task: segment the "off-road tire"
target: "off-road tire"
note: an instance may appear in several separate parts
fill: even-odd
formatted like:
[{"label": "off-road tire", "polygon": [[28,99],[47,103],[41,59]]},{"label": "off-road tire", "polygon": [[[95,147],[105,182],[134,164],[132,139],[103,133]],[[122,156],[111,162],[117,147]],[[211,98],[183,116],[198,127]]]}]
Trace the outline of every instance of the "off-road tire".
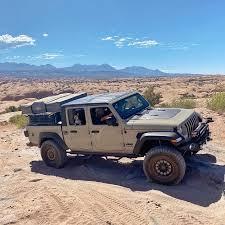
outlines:
[{"label": "off-road tire", "polygon": [[48,141],[43,142],[41,146],[41,156],[46,165],[52,167],[57,168],[61,168],[66,164],[67,160],[66,150],[63,149],[59,144],[54,141],[50,140],[46,140]]},{"label": "off-road tire", "polygon": [[[184,158],[175,148],[167,146],[156,146],[149,150],[144,159],[143,165],[143,169],[145,174],[148,179],[156,182],[162,184],[178,184],[183,178],[185,174],[186,168],[186,164]],[[163,171],[161,170],[164,169]]]}]

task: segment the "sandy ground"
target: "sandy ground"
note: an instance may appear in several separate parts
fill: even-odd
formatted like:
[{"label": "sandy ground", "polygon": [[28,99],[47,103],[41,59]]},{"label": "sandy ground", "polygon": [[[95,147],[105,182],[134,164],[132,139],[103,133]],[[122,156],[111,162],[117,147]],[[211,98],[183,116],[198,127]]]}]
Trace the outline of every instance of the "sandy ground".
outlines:
[{"label": "sandy ground", "polygon": [[146,179],[142,170],[142,157],[135,160],[123,159],[118,161],[97,157],[86,159],[82,157],[71,157],[66,167],[59,170],[51,168],[45,166],[40,157],[38,148],[26,146],[27,139],[23,135],[23,131],[11,125],[1,125],[0,138],[0,225],[11,224],[125,224],[224,224],[225,214],[224,180],[225,168],[225,153],[224,148],[213,143],[207,145],[201,153],[187,160],[188,168],[183,182],[176,186],[166,186],[150,183]]},{"label": "sandy ground", "polygon": [[[163,224],[214,224],[223,225],[225,220],[225,187],[224,182],[225,166],[224,123],[225,117],[207,110],[203,107],[196,109],[206,116],[210,114],[214,117],[215,123],[211,125],[214,141],[209,143],[199,154],[187,160],[187,171],[183,182],[176,186],[167,186],[150,183],[146,180],[142,168],[142,157],[134,160],[124,158],[118,161],[113,158],[108,159],[97,157],[89,159],[82,157],[71,157],[66,167],[59,170],[45,166],[40,157],[38,148],[26,146],[27,139],[23,136],[23,131],[6,122],[13,113],[0,115],[0,225],[13,224],[91,224],[152,224],[156,225]],[[1,101],[2,105],[9,102]],[[180,88],[180,92],[186,92]],[[18,104],[18,100],[13,103]]]}]

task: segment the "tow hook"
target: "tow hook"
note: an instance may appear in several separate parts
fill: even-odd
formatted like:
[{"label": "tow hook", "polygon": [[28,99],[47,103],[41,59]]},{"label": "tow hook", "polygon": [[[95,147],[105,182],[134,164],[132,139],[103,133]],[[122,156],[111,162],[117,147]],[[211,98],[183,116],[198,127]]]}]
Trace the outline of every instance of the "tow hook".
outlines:
[{"label": "tow hook", "polygon": [[207,125],[209,123],[211,123],[215,121],[211,118],[213,117],[207,117],[206,120]]},{"label": "tow hook", "polygon": [[212,141],[213,139],[211,137],[207,137],[207,141]]},{"label": "tow hook", "polygon": [[189,150],[192,151],[198,151],[199,147],[199,145],[195,143],[191,143],[189,146]]},{"label": "tow hook", "polygon": [[29,137],[29,132],[26,130],[24,130],[24,135],[25,137]]}]

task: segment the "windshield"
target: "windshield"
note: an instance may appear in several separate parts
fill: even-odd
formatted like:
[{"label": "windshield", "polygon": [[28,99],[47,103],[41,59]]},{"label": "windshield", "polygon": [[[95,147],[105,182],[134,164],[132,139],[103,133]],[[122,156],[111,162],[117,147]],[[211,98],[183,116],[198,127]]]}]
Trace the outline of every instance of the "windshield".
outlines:
[{"label": "windshield", "polygon": [[114,103],[113,106],[117,112],[118,112],[122,119],[126,119],[131,116],[134,115],[149,106],[149,104],[139,93],[135,94],[120,100]]}]

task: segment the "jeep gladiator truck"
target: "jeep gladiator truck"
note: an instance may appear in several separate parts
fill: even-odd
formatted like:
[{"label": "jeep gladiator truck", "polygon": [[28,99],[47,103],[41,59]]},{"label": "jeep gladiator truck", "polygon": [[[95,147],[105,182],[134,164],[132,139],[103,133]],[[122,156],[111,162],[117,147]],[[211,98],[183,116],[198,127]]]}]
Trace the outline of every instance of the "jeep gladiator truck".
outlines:
[{"label": "jeep gladiator truck", "polygon": [[204,119],[197,113],[193,110],[189,109],[169,108],[152,108],[149,103],[142,95],[137,92],[118,92],[84,96],[79,96],[76,99],[60,105],[60,109],[58,113],[57,119],[53,123],[54,113],[47,116],[51,118],[51,122],[46,121],[46,112],[41,114],[28,114],[30,121],[25,130],[25,136],[29,138],[30,145],[37,146],[41,149],[41,155],[44,162],[49,166],[57,168],[61,168],[66,164],[67,158],[67,153],[87,155],[113,156],[134,158],[137,157],[144,157],[143,164],[143,170],[148,179],[164,184],[176,184],[180,182],[185,175],[186,165],[184,158],[187,154],[191,155],[197,153],[206,142],[210,140],[210,135],[208,123],[213,121],[211,118]]}]

